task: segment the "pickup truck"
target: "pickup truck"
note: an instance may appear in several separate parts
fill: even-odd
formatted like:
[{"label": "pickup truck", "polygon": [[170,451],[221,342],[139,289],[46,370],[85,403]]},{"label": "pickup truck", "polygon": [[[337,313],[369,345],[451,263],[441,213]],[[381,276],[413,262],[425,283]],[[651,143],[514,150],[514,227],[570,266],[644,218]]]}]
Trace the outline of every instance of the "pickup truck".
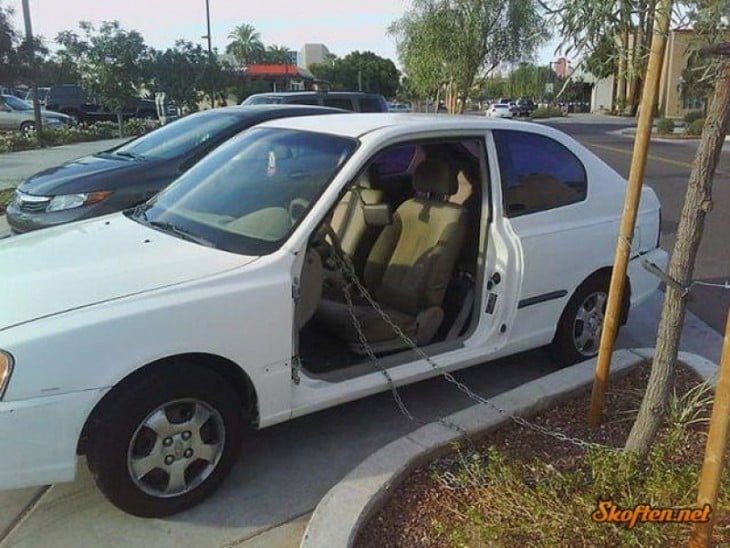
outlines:
[{"label": "pickup truck", "polygon": [[[51,86],[46,97],[46,110],[60,112],[69,116],[77,122],[116,121],[116,112],[103,106],[96,101],[80,86],[72,84]],[[143,118],[156,118],[157,114],[154,100],[150,99],[137,98],[136,102],[123,110],[122,114],[125,119],[134,117]]]}]

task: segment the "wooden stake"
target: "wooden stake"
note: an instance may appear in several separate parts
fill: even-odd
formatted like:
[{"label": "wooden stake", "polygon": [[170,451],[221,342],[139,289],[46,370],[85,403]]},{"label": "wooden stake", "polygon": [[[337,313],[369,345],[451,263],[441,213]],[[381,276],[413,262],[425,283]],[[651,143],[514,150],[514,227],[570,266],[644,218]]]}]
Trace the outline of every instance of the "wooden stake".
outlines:
[{"label": "wooden stake", "polygon": [[706,445],[705,454],[698,492],[698,507],[702,507],[708,503],[712,509],[709,522],[703,523],[696,523],[693,528],[689,544],[691,548],[702,548],[709,547],[712,535],[713,521],[720,485],[724,454],[727,444],[730,421],[730,309],[727,320],[717,383]]},{"label": "wooden stake", "polygon": [[611,358],[621,313],[626,276],[643,181],[657,96],[667,36],[669,28],[672,5],[672,0],[660,0],[655,13],[655,23],[645,83],[643,90],[625,201],[610,284],[608,299],[598,356],[588,421],[591,426],[598,426],[601,422]]}]

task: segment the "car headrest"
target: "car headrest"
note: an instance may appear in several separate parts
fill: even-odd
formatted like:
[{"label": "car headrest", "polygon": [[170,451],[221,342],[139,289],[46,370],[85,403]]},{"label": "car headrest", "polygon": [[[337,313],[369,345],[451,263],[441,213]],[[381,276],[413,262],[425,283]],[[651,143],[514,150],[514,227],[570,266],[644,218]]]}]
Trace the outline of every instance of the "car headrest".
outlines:
[{"label": "car headrest", "polygon": [[375,164],[371,164],[360,176],[357,181],[357,187],[365,189],[380,189],[380,181],[378,169]]},{"label": "car headrest", "polygon": [[413,176],[413,183],[414,189],[418,192],[425,192],[442,195],[452,195],[456,193],[458,189],[458,183],[455,171],[451,167],[448,163],[440,159],[432,158],[426,158],[416,169]]}]

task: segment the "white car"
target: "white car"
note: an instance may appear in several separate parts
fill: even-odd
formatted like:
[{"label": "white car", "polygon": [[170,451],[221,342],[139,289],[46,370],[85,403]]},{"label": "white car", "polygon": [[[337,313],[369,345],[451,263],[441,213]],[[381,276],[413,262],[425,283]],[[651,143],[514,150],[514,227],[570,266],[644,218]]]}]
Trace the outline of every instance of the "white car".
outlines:
[{"label": "white car", "polygon": [[[0,490],[74,480],[79,455],[84,453],[99,487],[118,508],[140,516],[165,516],[190,507],[212,492],[236,462],[247,428],[262,428],[390,388],[387,379],[367,358],[368,347],[381,356],[379,363],[398,386],[545,345],[565,364],[596,355],[626,183],[618,174],[572,138],[550,127],[464,116],[366,114],[279,119],[250,129],[214,151],[149,203],[132,210],[2,240],[0,249],[0,437],[3,445]],[[639,266],[640,256],[664,268],[667,256],[658,246],[660,205],[652,189],[643,188],[623,315],[657,288],[659,281]],[[349,285],[354,304],[349,307],[343,286],[352,267],[389,322]],[[433,358],[436,368],[410,351],[410,343],[394,333],[391,322]]]},{"label": "white car", "polygon": [[486,115],[490,118],[513,118],[513,113],[510,104],[504,103],[495,103],[490,106],[487,111]]}]

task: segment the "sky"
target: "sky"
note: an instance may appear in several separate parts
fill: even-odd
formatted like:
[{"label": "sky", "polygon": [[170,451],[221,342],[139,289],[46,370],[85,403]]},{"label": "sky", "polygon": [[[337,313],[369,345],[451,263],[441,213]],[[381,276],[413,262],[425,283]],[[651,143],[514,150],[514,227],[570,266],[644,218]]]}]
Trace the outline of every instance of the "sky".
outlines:
[{"label": "sky", "polygon": [[[250,0],[209,0],[211,25],[212,45],[222,52],[230,41],[227,37],[236,25],[247,23],[253,25],[260,34],[264,45],[283,45],[298,51],[304,43],[324,43],[331,52],[341,56],[355,50],[368,50],[397,62],[395,41],[387,34],[387,27],[402,15],[409,5],[409,0]],[[54,49],[53,40],[61,30],[78,30],[78,21],[85,20],[97,24],[105,20],[118,20],[124,29],[140,31],[147,44],[157,49],[164,49],[173,45],[175,40],[182,38],[206,46],[206,19],[205,0],[29,0],[34,34],[45,37],[49,49]],[[21,0],[0,0],[2,4],[9,5],[15,10],[16,28],[23,29]],[[553,54],[556,45],[554,42],[541,50],[537,59],[544,64],[555,58]]]}]

